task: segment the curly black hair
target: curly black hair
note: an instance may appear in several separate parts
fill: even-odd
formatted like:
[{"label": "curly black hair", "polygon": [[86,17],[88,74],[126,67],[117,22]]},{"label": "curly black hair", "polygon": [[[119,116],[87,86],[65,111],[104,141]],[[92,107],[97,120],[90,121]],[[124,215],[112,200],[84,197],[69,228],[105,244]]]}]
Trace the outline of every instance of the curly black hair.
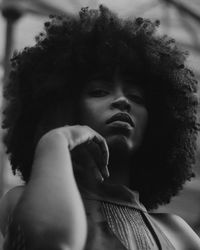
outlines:
[{"label": "curly black hair", "polygon": [[[155,208],[159,205],[168,203],[172,196],[176,195],[181,189],[186,180],[190,180],[194,175],[192,167],[195,161],[196,139],[198,131],[197,115],[197,82],[191,70],[185,66],[187,54],[179,48],[174,40],[166,36],[160,36],[155,33],[160,22],[141,18],[131,19],[121,19],[104,6],[100,6],[96,11],[84,7],[80,12],[79,17],[72,17],[52,15],[44,25],[44,31],[37,36],[35,46],[26,48],[21,52],[15,53],[11,61],[12,66],[7,86],[4,90],[4,95],[7,100],[7,105],[4,111],[3,128],[7,128],[4,140],[14,173],[21,172],[22,177],[27,183],[30,177],[32,163],[37,142],[36,135],[39,127],[41,127],[40,135],[55,127],[66,125],[54,118],[60,108],[75,104],[88,81],[92,76],[112,75],[116,68],[120,69],[121,74],[128,75],[139,82],[145,90],[147,98],[147,106],[149,113],[149,125],[142,147],[133,159],[134,169],[132,181],[132,188],[139,191],[141,202],[149,209]],[[77,107],[71,108],[72,117],[76,120]]]}]

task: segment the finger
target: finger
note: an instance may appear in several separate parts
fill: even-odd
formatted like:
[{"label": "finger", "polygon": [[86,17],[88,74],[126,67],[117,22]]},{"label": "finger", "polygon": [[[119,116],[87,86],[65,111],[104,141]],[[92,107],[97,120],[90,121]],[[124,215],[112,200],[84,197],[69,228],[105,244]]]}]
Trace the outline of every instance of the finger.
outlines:
[{"label": "finger", "polygon": [[101,183],[105,180],[104,179],[101,173],[98,168],[94,168],[94,172],[96,181]]},{"label": "finger", "polygon": [[92,139],[91,141],[86,144],[85,146],[93,159],[95,162],[97,167],[104,178],[107,178],[108,176],[107,171],[104,169],[108,166],[105,165],[105,159],[103,155],[102,151],[98,143],[93,141]]},{"label": "finger", "polygon": [[[91,182],[89,183],[98,182],[102,182],[104,179],[98,168],[97,164],[98,164],[95,160],[94,153],[91,153],[91,148],[90,151],[87,145],[82,144],[72,151],[71,156],[72,154],[72,161],[74,164],[74,171],[77,178],[84,182]],[[95,149],[96,151],[98,150],[96,149]],[[94,149],[94,144],[93,147]]]},{"label": "finger", "polygon": [[100,167],[102,172],[104,176],[108,178],[109,176],[108,164],[109,160],[109,152],[107,144],[104,138],[95,136],[93,139],[93,143],[94,141],[99,147],[101,151],[101,155],[102,154],[100,158],[101,159],[101,163],[102,165]]},{"label": "finger", "polygon": [[[81,170],[84,168],[81,166],[86,166],[91,165],[90,161],[91,161],[90,157],[88,155],[87,149],[85,148],[83,144],[81,145],[80,145],[75,148],[71,151],[71,155],[72,161],[73,162],[79,166],[79,170]],[[86,170],[85,168],[84,170]]]},{"label": "finger", "polygon": [[76,162],[78,161],[72,160],[73,169],[75,176],[81,176],[83,171],[81,165],[78,163]]},{"label": "finger", "polygon": [[97,167],[88,168],[88,172],[86,175],[86,171],[83,166],[80,165],[75,162],[73,162],[75,178],[76,176],[77,180],[83,182],[81,183],[86,183],[88,185],[97,183],[101,183],[105,180],[104,179],[102,175]]}]

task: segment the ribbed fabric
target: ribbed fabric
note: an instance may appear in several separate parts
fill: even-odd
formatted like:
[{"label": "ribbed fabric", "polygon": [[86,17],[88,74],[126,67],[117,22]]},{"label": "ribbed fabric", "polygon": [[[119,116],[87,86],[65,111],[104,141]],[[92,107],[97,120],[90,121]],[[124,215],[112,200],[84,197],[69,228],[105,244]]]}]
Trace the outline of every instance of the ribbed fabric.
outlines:
[{"label": "ribbed fabric", "polygon": [[102,202],[102,211],[107,221],[109,226],[112,231],[125,247],[129,250],[137,249],[142,250],[147,250],[158,249],[158,248],[144,221],[140,211],[136,209],[118,205],[106,202]]},{"label": "ribbed fabric", "polygon": [[[93,236],[89,238],[90,244],[92,247],[85,249],[89,250],[117,250],[126,250],[174,250],[176,249],[159,227],[154,219],[148,212],[144,206],[139,202],[139,192],[130,190],[128,187],[120,185],[111,185],[107,184],[98,190],[87,190],[81,186],[80,188],[86,211],[88,221],[91,226],[91,229]],[[105,221],[111,234],[106,230],[101,228],[101,223],[104,223]],[[119,248],[111,246],[118,241],[122,245],[117,247]],[[106,249],[105,245],[105,241],[108,246]],[[104,246],[102,249],[102,243],[103,242]],[[105,230],[107,234],[103,234]],[[101,238],[97,236],[101,234]]]}]

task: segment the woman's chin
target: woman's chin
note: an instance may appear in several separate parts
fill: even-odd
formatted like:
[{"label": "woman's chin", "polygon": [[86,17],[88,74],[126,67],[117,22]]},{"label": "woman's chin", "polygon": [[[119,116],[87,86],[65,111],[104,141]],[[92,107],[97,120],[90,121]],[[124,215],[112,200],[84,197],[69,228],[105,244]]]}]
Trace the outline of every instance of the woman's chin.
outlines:
[{"label": "woman's chin", "polygon": [[109,151],[111,151],[117,153],[119,152],[120,154],[125,153],[130,153],[134,151],[134,147],[132,141],[124,135],[121,135],[117,134],[119,135],[114,135],[110,136],[107,138],[106,139],[109,149]]}]

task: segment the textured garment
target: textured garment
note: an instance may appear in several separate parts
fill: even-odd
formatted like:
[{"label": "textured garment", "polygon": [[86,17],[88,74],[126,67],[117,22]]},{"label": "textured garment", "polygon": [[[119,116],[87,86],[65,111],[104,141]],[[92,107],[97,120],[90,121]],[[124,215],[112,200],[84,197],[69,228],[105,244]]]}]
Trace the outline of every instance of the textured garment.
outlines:
[{"label": "textured garment", "polygon": [[93,192],[82,189],[81,191],[84,203],[88,221],[88,237],[86,246],[84,250],[157,250],[174,250],[174,247],[162,231],[158,227],[145,208],[139,201],[139,194],[130,190],[124,186],[110,186],[106,191],[106,195],[100,192],[91,193]]},{"label": "textured garment", "polygon": [[140,249],[146,249],[150,250],[153,249],[157,250],[158,248],[143,219],[140,211],[134,208],[130,208],[125,206],[117,205],[111,203],[107,203],[103,202],[102,207],[104,209],[102,209],[109,226],[112,231],[120,241],[126,248],[127,249],[131,250],[135,248]]},{"label": "textured garment", "polygon": [[[139,201],[139,194],[130,190],[124,186],[118,186],[110,185],[106,190],[95,192],[88,191],[82,188],[80,190],[85,207],[88,223],[88,236],[84,250],[176,250],[162,231],[159,228],[148,213],[144,206]],[[27,250],[23,233],[19,226],[15,227],[12,224],[12,220],[9,220],[8,227],[4,246],[3,250]]]}]

